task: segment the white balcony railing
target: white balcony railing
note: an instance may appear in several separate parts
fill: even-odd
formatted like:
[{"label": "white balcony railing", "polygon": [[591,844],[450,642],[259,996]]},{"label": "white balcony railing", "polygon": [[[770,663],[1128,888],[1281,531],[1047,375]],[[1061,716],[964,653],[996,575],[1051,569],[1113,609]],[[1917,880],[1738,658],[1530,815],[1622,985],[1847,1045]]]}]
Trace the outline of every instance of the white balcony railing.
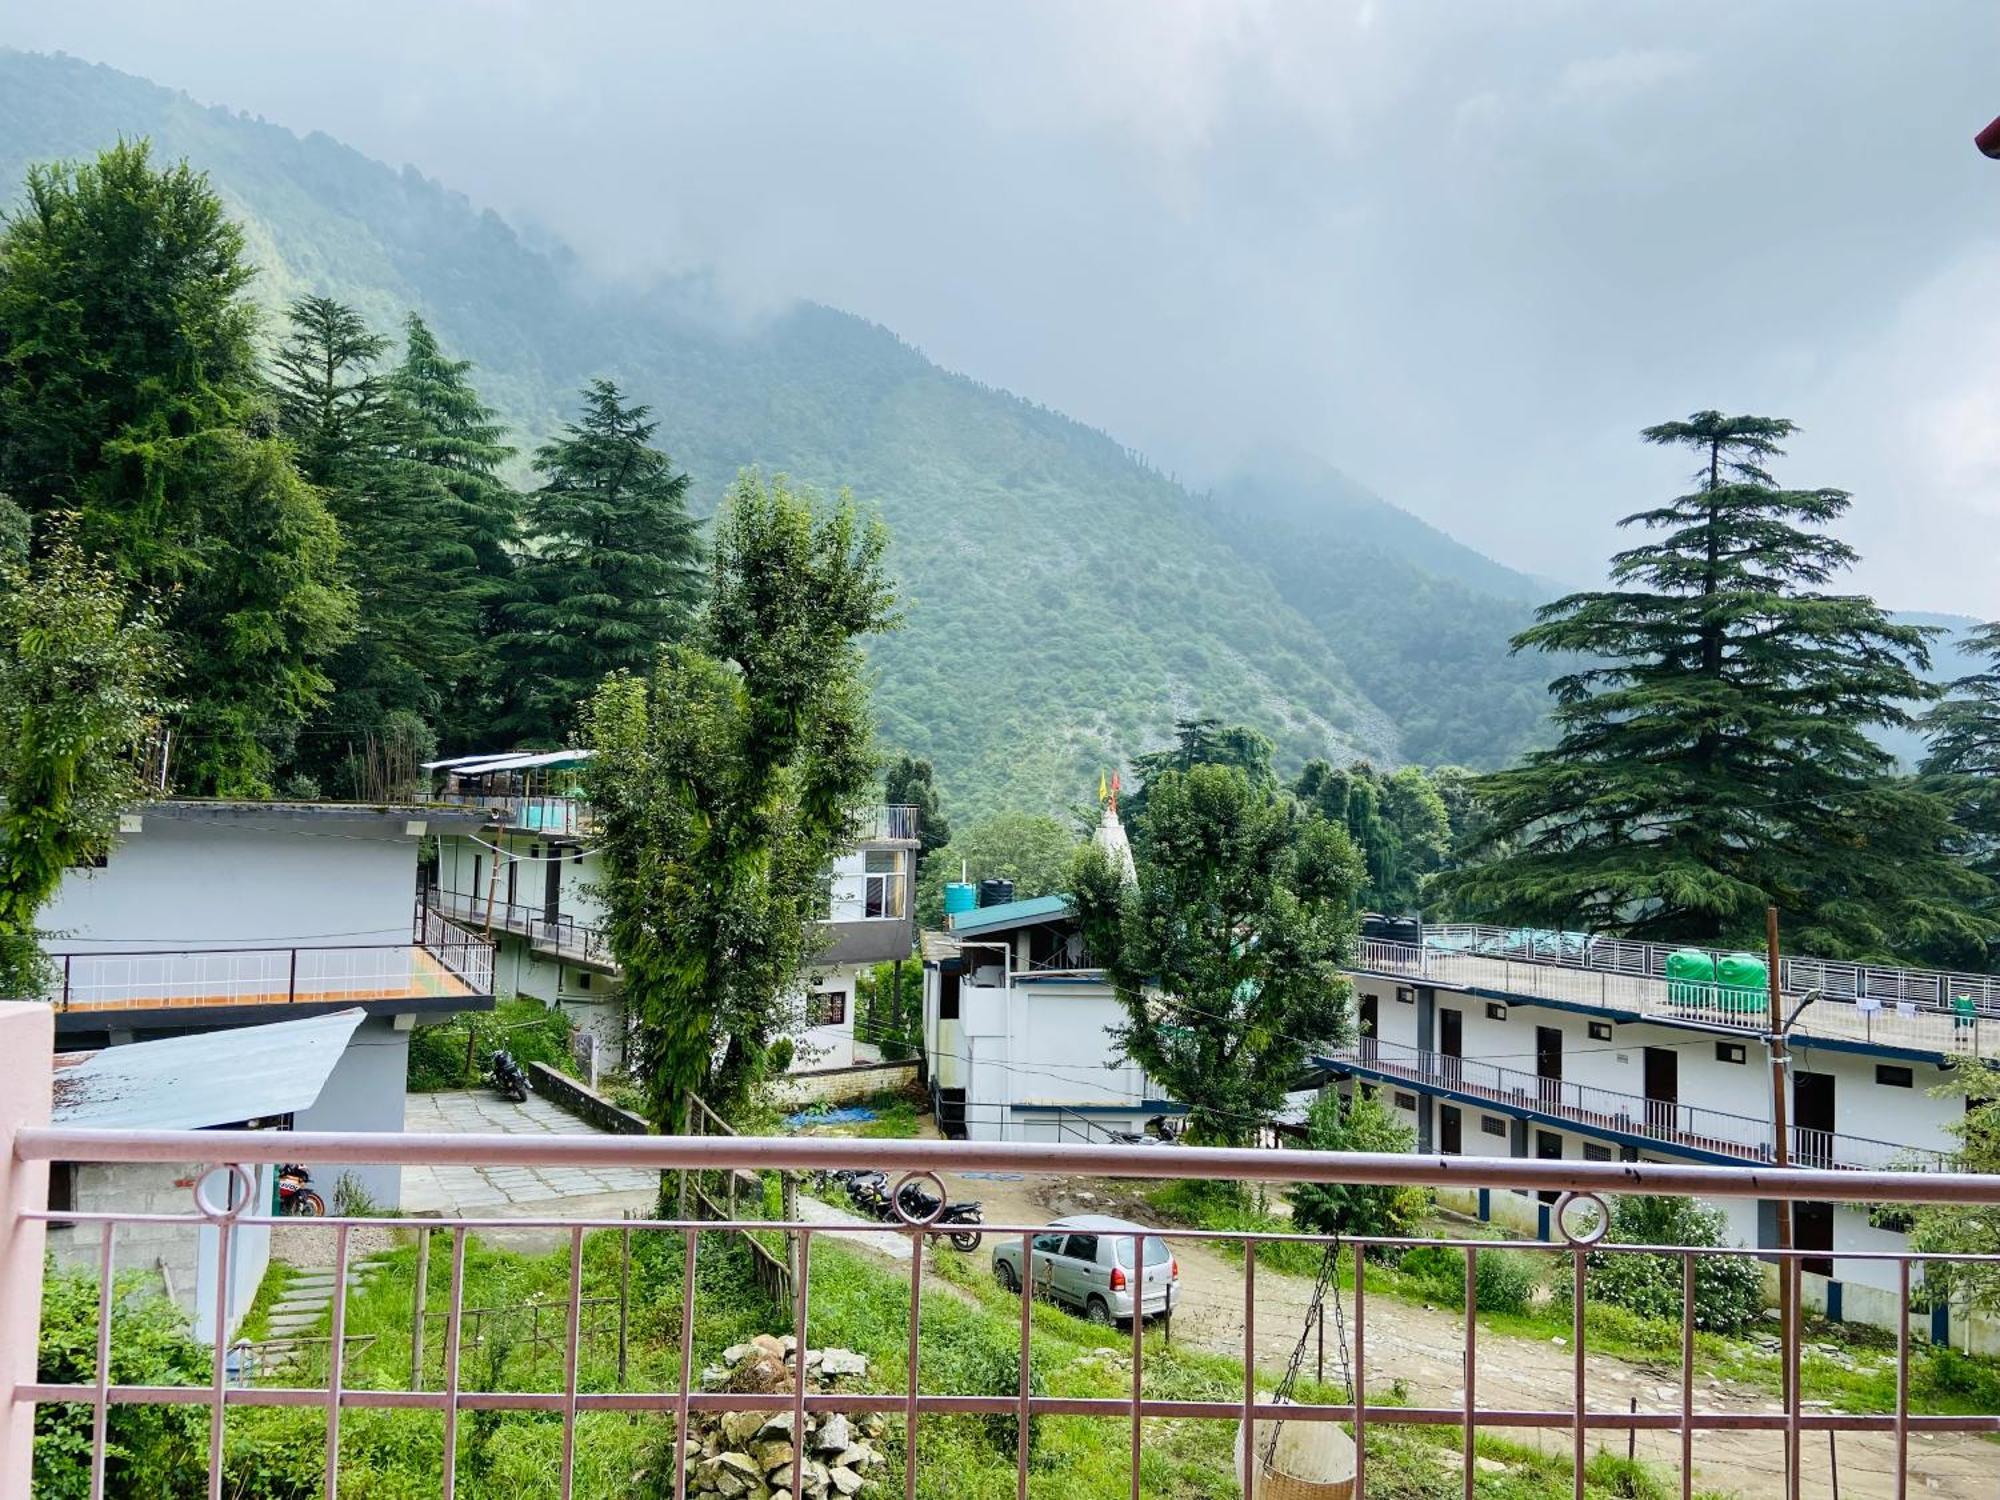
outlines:
[{"label": "white balcony railing", "polygon": [[306,1004],[492,994],[492,942],[432,911],[419,916],[412,943],[354,945],[75,950],[50,955],[47,1002],[66,1012],[271,1004]]},{"label": "white balcony railing", "polygon": [[[1655,1142],[1664,1148],[1735,1158],[1747,1163],[1769,1164],[1776,1160],[1770,1121],[1704,1107],[1624,1093],[1365,1036],[1327,1055],[1328,1060],[1373,1076],[1410,1083],[1582,1125],[1593,1130]],[[1947,1170],[1952,1158],[1940,1151],[1801,1127],[1791,1128],[1791,1158],[1800,1165],[1849,1170]]]},{"label": "white balcony railing", "polygon": [[[1508,929],[1454,926],[1425,928],[1422,944],[1369,938],[1360,942],[1354,969],[1468,991],[1539,998],[1747,1032],[1768,1031],[1768,1006],[1764,996],[1713,984],[1666,980],[1665,963],[1674,946]],[[1787,959],[1781,967],[1781,992],[1789,1007],[1818,990],[1814,1003],[1800,1013],[1795,1029],[1807,1035],[1935,1052],[2000,1057],[2000,995],[1995,978]]]}]

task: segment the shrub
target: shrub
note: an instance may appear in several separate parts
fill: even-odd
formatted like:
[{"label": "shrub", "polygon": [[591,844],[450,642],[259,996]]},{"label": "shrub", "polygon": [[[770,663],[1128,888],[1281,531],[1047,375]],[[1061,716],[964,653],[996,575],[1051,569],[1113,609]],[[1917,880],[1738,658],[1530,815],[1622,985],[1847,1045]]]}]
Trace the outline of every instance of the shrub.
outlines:
[{"label": "shrub", "polygon": [[[1313,1183],[1296,1186],[1290,1193],[1295,1226],[1309,1232],[1366,1235],[1405,1235],[1413,1232],[1431,1208],[1431,1194],[1420,1188],[1334,1183]],[[1377,1099],[1362,1093],[1347,1102],[1329,1088],[1316,1098],[1307,1121],[1308,1143],[1313,1150],[1406,1154],[1415,1148],[1416,1132],[1397,1121]]]},{"label": "shrub", "polygon": [[[1586,1284],[1589,1300],[1629,1310],[1643,1318],[1678,1323],[1682,1309],[1682,1257],[1596,1250],[1586,1257]],[[1615,1243],[1644,1243],[1720,1249],[1725,1243],[1725,1215],[1685,1197],[1633,1196],[1616,1200],[1605,1240]],[[1757,1319],[1763,1307],[1762,1276],[1756,1261],[1744,1256],[1698,1256],[1695,1260],[1695,1325],[1700,1331],[1738,1333]],[[1570,1280],[1558,1277],[1556,1291],[1558,1306],[1569,1307]]]},{"label": "shrub", "polygon": [[[458,1014],[444,1024],[417,1027],[411,1035],[407,1087],[413,1092],[478,1086],[494,1050],[508,1050],[523,1067],[537,1061],[573,1076],[575,1065],[571,1050],[572,1027],[565,1013],[532,997],[499,1002],[491,1015]],[[466,1068],[469,1036],[472,1067]]]},{"label": "shrub", "polygon": [[[1530,1307],[1539,1278],[1533,1264],[1519,1252],[1495,1249],[1479,1251],[1475,1273],[1478,1303],[1481,1311],[1506,1314],[1524,1314]],[[1427,1296],[1443,1305],[1464,1306],[1465,1251],[1441,1246],[1418,1246],[1404,1253],[1399,1267],[1403,1273],[1419,1282]]]},{"label": "shrub", "polygon": [[[201,1491],[206,1468],[208,1420],[205,1410],[196,1406],[121,1404],[110,1407],[106,1459],[106,1492],[133,1500],[164,1500]],[[111,1379],[114,1383],[165,1386],[204,1385],[210,1378],[209,1351],[187,1335],[185,1317],[170,1300],[142,1292],[143,1274],[117,1278],[113,1303]],[[91,1383],[96,1377],[97,1278],[78,1272],[53,1272],[45,1279],[37,1378],[48,1383]],[[34,1494],[44,1500],[82,1500],[88,1496],[92,1421],[89,1407],[73,1403],[38,1405],[34,1423]]]},{"label": "shrub", "polygon": [[[946,1324],[936,1348],[924,1351],[925,1378],[938,1381],[933,1389],[973,1395],[1014,1397],[1019,1391],[1019,1346],[1016,1338],[1002,1334],[990,1321],[967,1318]],[[984,1441],[1005,1458],[1012,1459],[1017,1452],[1018,1417],[1012,1413],[991,1413],[972,1419]],[[1029,1375],[1030,1395],[1047,1394],[1047,1383],[1041,1372],[1031,1365]],[[1036,1449],[1042,1418],[1029,1418],[1028,1448],[1031,1456]]]}]

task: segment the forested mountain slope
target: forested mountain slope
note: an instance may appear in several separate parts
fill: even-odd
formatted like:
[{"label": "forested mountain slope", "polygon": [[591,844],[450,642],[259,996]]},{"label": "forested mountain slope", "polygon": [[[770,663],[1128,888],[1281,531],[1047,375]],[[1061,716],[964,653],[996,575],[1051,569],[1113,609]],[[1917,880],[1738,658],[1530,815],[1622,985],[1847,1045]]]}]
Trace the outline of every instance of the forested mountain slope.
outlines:
[{"label": "forested mountain slope", "polygon": [[[1369,496],[1366,539],[1336,505],[1326,516],[1245,526],[1246,508],[1196,500],[1109,439],[1058,414],[938,368],[882,327],[808,303],[746,330],[718,317],[692,281],[637,294],[595,284],[566,254],[531,247],[503,221],[409,169],[394,171],[318,134],[303,138],[107,69],[66,59],[0,52],[0,179],[10,195],[31,162],[89,154],[124,134],[206,169],[246,226],[260,300],[275,308],[300,292],[322,291],[354,304],[385,332],[410,308],[424,313],[450,351],[475,359],[481,391],[515,426],[524,450],[556,429],[585,378],[609,374],[660,416],[660,440],[695,479],[696,509],[707,511],[740,466],[756,463],[828,487],[845,484],[889,521],[907,605],[905,628],[873,649],[881,734],[889,746],[933,759],[954,808],[1061,807],[1087,796],[1099,768],[1164,742],[1177,715],[1205,713],[1263,728],[1292,766],[1310,756],[1500,761],[1539,717],[1539,669],[1510,674],[1496,645],[1523,615],[1536,586]],[[1473,685],[1499,673],[1496,692],[1438,691],[1440,670]]]},{"label": "forested mountain slope", "polygon": [[1262,568],[1288,603],[1321,631],[1349,665],[1360,687],[1397,722],[1403,757],[1418,763],[1499,764],[1543,738],[1551,663],[1541,655],[1510,656],[1508,640],[1530,622],[1535,606],[1566,591],[1559,585],[1506,569],[1383,501],[1321,463],[1290,459],[1240,471],[1217,486],[1208,499],[1222,530],[1242,555]]}]

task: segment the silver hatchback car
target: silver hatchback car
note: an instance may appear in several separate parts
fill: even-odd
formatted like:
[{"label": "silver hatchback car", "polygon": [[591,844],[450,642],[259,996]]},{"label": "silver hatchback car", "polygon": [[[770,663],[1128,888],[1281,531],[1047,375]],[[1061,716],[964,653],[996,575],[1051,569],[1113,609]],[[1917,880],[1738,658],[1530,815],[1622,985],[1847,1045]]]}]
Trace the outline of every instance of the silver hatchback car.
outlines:
[{"label": "silver hatchback car", "polygon": [[[1070,1306],[1091,1320],[1104,1323],[1130,1321],[1136,1303],[1143,1318],[1171,1313],[1178,1302],[1178,1264],[1165,1241],[1137,1223],[1103,1215],[1076,1215],[1055,1220],[1032,1240],[1032,1283],[1034,1294]],[[1022,1247],[1017,1236],[996,1237],[992,1257],[995,1278],[1006,1290],[1019,1291],[1024,1280],[1020,1264]],[[1136,1273],[1133,1265],[1137,1236],[1143,1236],[1143,1270]]]}]

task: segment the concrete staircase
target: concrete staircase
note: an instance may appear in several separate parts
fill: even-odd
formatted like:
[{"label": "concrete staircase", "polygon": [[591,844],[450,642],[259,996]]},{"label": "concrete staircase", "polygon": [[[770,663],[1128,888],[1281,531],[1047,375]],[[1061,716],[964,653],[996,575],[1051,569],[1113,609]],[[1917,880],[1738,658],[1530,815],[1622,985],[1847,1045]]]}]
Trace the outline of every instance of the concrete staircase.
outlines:
[{"label": "concrete staircase", "polygon": [[[331,1269],[317,1268],[296,1272],[286,1284],[279,1300],[271,1307],[266,1337],[259,1341],[270,1367],[290,1363],[306,1345],[304,1341],[319,1333],[328,1316],[334,1294],[335,1274]],[[369,1278],[386,1263],[383,1257],[364,1257],[351,1262],[346,1276],[349,1293],[364,1286]]]}]

